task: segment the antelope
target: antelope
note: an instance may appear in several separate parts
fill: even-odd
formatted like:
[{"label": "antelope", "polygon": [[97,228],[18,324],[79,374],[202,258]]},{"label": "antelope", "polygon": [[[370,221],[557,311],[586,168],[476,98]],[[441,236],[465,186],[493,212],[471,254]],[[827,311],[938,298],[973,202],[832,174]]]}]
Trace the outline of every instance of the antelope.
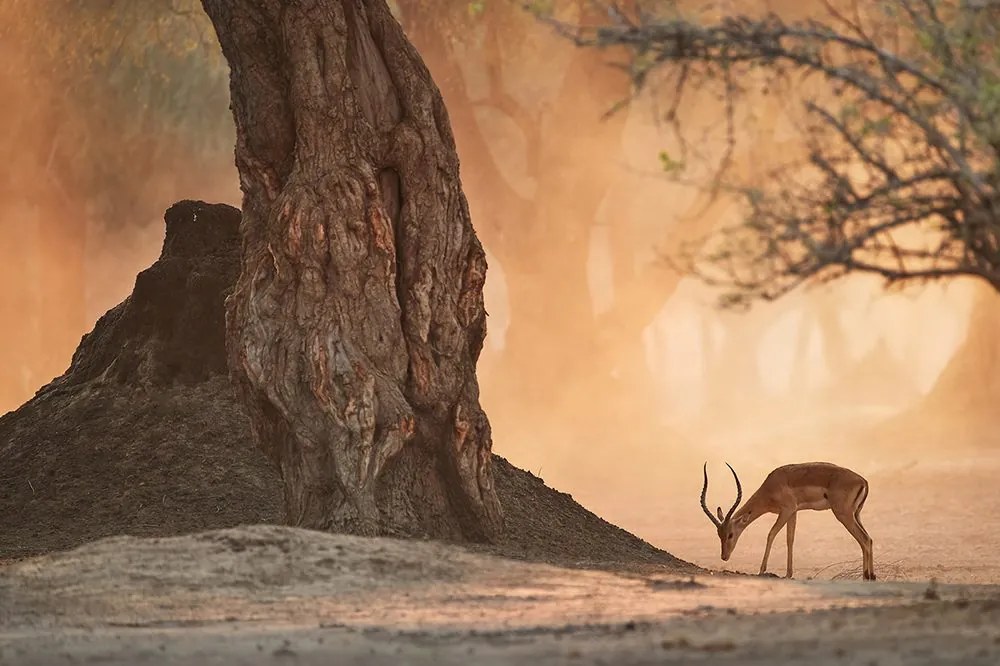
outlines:
[{"label": "antelope", "polygon": [[863,559],[863,576],[865,580],[875,580],[872,540],[861,523],[859,516],[868,495],[868,482],[860,475],[850,470],[830,463],[813,462],[785,465],[770,472],[758,490],[737,510],[742,498],[742,488],[735,470],[726,462],[734,477],[737,491],[736,501],[724,517],[720,506],[715,517],[706,504],[708,485],[707,462],[704,467],[704,484],[701,495],[701,507],[716,527],[721,544],[721,560],[728,561],[742,533],[748,525],[765,514],[772,513],[778,516],[768,535],[759,574],[765,574],[772,543],[782,528],[786,526],[787,548],[787,578],[793,578],[793,545],[797,512],[803,510],[830,510],[861,546]]}]

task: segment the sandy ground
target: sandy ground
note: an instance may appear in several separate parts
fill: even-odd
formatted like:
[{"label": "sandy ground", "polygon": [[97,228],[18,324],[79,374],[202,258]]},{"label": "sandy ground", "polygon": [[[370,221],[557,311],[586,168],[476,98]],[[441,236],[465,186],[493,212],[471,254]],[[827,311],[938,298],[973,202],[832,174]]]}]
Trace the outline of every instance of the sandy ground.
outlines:
[{"label": "sandy ground", "polygon": [[284,663],[334,663],[493,664],[524,662],[533,664],[714,663],[768,664],[831,663],[996,664],[1000,659],[1000,587],[980,585],[929,585],[916,583],[805,582],[705,574],[692,577],[660,568],[641,574],[569,569],[479,555],[445,544],[348,537],[269,525],[163,539],[111,538],[73,550],[0,567],[0,663],[217,664]]}]

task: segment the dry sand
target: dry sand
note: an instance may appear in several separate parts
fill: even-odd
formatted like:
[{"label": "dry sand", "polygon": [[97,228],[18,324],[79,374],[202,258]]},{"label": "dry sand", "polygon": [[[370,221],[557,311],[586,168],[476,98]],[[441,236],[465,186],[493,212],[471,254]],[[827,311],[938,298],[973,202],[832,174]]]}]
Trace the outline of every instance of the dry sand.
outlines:
[{"label": "dry sand", "polygon": [[568,569],[477,554],[449,544],[349,537],[273,526],[255,526],[162,539],[110,538],[67,552],[35,558],[0,567],[0,664],[38,664],[92,662],[113,664],[390,663],[433,664],[568,663],[579,664],[670,663],[811,664],[835,663],[994,664],[1000,660],[1000,587],[951,584],[933,588],[917,583],[804,582],[705,574],[691,576],[663,567],[639,573]]}]

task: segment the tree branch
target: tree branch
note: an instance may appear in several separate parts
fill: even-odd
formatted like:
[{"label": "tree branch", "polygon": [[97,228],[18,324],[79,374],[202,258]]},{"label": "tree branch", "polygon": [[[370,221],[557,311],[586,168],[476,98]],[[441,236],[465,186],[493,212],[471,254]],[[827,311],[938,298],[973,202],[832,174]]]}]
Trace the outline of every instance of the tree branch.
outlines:
[{"label": "tree branch", "polygon": [[[689,272],[728,290],[722,301],[737,306],[755,298],[770,300],[806,283],[823,282],[853,272],[878,274],[891,283],[970,275],[1000,286],[1000,60],[995,57],[1000,2],[981,6],[962,0],[876,0],[887,18],[873,31],[855,6],[851,15],[824,0],[828,19],[786,23],[774,14],[758,19],[735,15],[707,25],[687,20],[639,14],[638,20],[617,20],[612,12],[606,25],[583,27],[547,20],[554,29],[583,48],[626,47],[629,52],[628,69],[638,90],[647,85],[653,72],[674,64],[682,68],[672,97],[675,106],[687,87],[716,82],[722,87],[727,141],[732,142],[734,105],[744,100],[744,82],[758,82],[757,73],[765,73],[764,85],[794,85],[805,98],[802,110],[813,121],[805,131],[807,160],[733,184],[724,169],[733,156],[726,150],[706,190],[738,192],[745,200],[746,218],[680,258]],[[822,77],[830,87],[812,93],[800,83],[812,75]],[[900,46],[889,48],[883,34],[901,32]],[[803,75],[796,83],[785,78],[790,72]]]}]

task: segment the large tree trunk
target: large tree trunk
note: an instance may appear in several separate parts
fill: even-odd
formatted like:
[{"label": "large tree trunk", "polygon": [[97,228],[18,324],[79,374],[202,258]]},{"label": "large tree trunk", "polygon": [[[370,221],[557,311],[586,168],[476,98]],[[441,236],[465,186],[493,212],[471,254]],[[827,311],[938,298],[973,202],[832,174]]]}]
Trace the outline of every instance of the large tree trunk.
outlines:
[{"label": "large tree trunk", "polygon": [[228,304],[229,367],[249,409],[258,443],[281,468],[289,521],[295,525],[366,533],[419,534],[450,538],[489,539],[500,533],[502,518],[492,479],[490,426],[481,408],[475,366],[486,333],[482,291],[487,266],[460,186],[458,160],[447,115],[436,85],[382,0],[203,0],[231,67],[232,106],[238,133],[236,155],[244,196],[242,273]]}]

